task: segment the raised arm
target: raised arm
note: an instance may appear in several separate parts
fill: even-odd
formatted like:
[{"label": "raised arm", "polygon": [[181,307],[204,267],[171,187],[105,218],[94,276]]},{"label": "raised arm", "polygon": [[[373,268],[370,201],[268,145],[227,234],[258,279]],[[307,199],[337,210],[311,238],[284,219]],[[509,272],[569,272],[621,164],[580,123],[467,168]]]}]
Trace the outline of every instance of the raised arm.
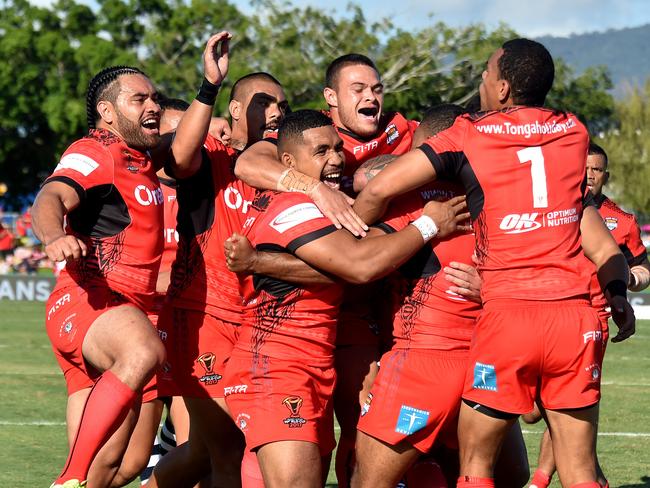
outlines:
[{"label": "raised arm", "polygon": [[266,140],[262,140],[252,145],[238,157],[235,168],[235,175],[249,185],[262,190],[295,191],[303,193],[311,197],[316,205],[327,218],[331,220],[337,229],[346,228],[356,236],[364,236],[368,227],[357,215],[350,206],[355,202],[343,193],[328,187],[318,180],[293,169],[289,169],[279,161],[275,144]]},{"label": "raised arm", "polygon": [[634,312],[627,300],[626,289],[629,282],[629,268],[626,260],[595,207],[585,207],[581,222],[582,246],[586,256],[596,265],[599,282],[611,308],[613,319],[619,329],[619,333],[613,338],[611,342],[621,342],[635,333],[635,321]]},{"label": "raised arm", "polygon": [[417,188],[435,179],[436,173],[426,154],[420,149],[415,149],[399,157],[371,179],[357,198],[353,207],[356,212],[365,222],[374,223],[382,216],[391,200],[395,197]]},{"label": "raised arm", "polygon": [[80,203],[80,197],[71,185],[61,182],[53,181],[46,184],[39,193],[32,208],[32,218],[35,235],[44,245],[45,251],[50,259],[57,262],[69,259],[75,259],[86,255],[87,247],[81,240],[72,235],[66,234],[64,228],[64,216],[77,207]]},{"label": "raised arm", "polygon": [[203,55],[204,71],[204,81],[197,96],[183,116],[177,128],[175,137],[171,145],[169,161],[169,169],[175,178],[186,178],[196,173],[200,167],[201,161],[200,149],[208,132],[212,116],[213,108],[218,90],[228,71],[228,63],[229,41],[232,37],[230,33],[223,31],[211,37],[208,41]]}]

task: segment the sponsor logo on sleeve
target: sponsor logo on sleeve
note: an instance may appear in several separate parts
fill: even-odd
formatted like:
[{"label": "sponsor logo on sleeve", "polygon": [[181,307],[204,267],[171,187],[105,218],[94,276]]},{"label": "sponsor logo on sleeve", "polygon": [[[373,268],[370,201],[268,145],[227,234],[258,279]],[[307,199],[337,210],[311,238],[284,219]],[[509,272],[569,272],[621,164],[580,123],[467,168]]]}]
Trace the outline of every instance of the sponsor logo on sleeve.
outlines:
[{"label": "sponsor logo on sleeve", "polygon": [[283,233],[303,223],[320,218],[323,218],[323,215],[314,203],[302,203],[293,206],[283,211],[276,216],[270,224],[270,226],[280,233]]},{"label": "sponsor logo on sleeve", "polygon": [[241,414],[237,415],[236,422],[237,426],[239,427],[241,431],[245,433],[250,421],[250,415],[249,415],[245,413],[239,413]]},{"label": "sponsor logo on sleeve", "polygon": [[249,385],[243,384],[239,384],[241,385],[237,385],[224,387],[224,396],[228,396],[234,394],[240,394],[246,393],[248,386]]},{"label": "sponsor logo on sleeve", "polygon": [[494,365],[481,363],[482,362],[476,362],[474,367],[473,388],[492,391],[497,391],[497,378]]},{"label": "sponsor logo on sleeve", "polygon": [[398,139],[400,135],[398,130],[395,124],[390,124],[385,130],[385,132],[387,136],[387,144],[390,145],[397,139]]},{"label": "sponsor logo on sleeve", "polygon": [[62,157],[59,163],[56,167],[54,171],[55,172],[65,169],[69,169],[78,172],[87,177],[95,170],[99,167],[99,163],[85,155],[77,153],[69,153]]},{"label": "sponsor logo on sleeve", "polygon": [[406,435],[410,435],[420,430],[426,426],[430,413],[427,411],[404,405],[401,406],[395,430],[398,433]]},{"label": "sponsor logo on sleeve", "polygon": [[607,227],[610,231],[612,231],[616,229],[618,225],[618,219],[614,217],[606,217],[605,216],[604,221]]}]

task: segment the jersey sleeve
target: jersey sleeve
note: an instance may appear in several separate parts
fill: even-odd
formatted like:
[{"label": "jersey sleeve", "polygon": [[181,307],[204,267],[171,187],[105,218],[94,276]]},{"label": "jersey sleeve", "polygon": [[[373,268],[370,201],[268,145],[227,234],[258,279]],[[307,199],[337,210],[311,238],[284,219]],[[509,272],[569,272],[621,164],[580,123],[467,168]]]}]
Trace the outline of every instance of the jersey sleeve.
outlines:
[{"label": "jersey sleeve", "polygon": [[629,253],[624,251],[629,266],[634,266],[642,264],[643,262],[647,260],[647,252],[640,235],[640,229],[636,219],[633,215],[632,218],[629,231],[626,237],[626,242],[625,244]]},{"label": "jersey sleeve", "polygon": [[386,234],[390,233],[397,232],[403,229],[422,214],[423,203],[413,191],[392,201],[382,220],[373,226],[383,230]]},{"label": "jersey sleeve", "polygon": [[464,117],[458,117],[453,125],[449,128],[428,139],[419,147],[425,154],[433,166],[438,178],[443,179],[453,179],[459,174],[460,170],[467,159],[463,150],[463,145],[467,128],[469,123]]},{"label": "jersey sleeve", "polygon": [[256,239],[258,245],[269,244],[282,247],[293,253],[302,246],[319,238],[327,235],[337,230],[330,220],[324,216],[312,200],[307,196],[300,193],[284,193],[269,210],[262,223],[261,231]]},{"label": "jersey sleeve", "polygon": [[45,184],[55,181],[66,183],[74,189],[82,200],[86,197],[86,191],[97,186],[112,184],[114,177],[113,158],[109,151],[98,142],[88,139],[82,139],[72,144],[65,152],[51,175],[46,179]]}]

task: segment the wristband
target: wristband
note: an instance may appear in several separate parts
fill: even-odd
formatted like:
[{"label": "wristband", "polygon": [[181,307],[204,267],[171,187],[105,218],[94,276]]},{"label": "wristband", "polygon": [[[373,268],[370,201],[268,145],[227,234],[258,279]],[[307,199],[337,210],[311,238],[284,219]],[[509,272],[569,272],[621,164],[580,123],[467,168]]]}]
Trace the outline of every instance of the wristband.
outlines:
[{"label": "wristband", "polygon": [[195,99],[204,104],[209,105],[214,105],[216,98],[220,85],[212,83],[204,77],[204,78],[198,93]]},{"label": "wristband", "polygon": [[621,297],[627,298],[627,287],[623,280],[611,280],[605,287],[605,291],[609,293],[610,297],[619,296],[623,296]]},{"label": "wristband", "polygon": [[425,243],[427,242],[437,235],[439,229],[433,220],[429,216],[423,215],[412,222],[410,224],[416,227],[421,234],[423,238]]}]

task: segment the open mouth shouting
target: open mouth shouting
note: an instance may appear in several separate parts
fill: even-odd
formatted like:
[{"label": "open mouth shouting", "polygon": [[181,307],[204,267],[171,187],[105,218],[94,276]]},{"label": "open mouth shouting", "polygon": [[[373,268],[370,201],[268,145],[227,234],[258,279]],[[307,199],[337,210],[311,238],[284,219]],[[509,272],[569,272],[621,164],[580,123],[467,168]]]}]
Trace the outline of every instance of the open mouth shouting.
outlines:
[{"label": "open mouth shouting", "polygon": [[141,126],[144,130],[145,134],[150,135],[159,135],[160,121],[160,116],[148,116],[141,122]]},{"label": "open mouth shouting", "polygon": [[333,189],[339,189],[341,181],[342,175],[342,168],[335,168],[335,169],[324,171],[321,177],[321,181],[323,181],[325,185]]}]

